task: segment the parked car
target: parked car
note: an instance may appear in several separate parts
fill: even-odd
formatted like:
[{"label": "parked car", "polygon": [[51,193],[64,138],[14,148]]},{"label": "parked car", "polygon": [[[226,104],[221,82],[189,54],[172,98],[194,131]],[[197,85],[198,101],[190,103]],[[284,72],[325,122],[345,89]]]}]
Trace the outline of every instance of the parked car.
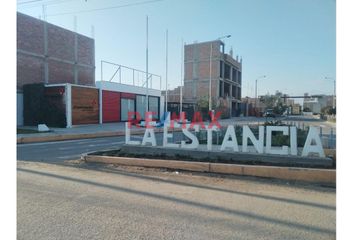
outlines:
[{"label": "parked car", "polygon": [[264,114],[263,116],[266,117],[270,117],[275,118],[276,116],[273,112],[273,110],[271,109],[267,109]]}]

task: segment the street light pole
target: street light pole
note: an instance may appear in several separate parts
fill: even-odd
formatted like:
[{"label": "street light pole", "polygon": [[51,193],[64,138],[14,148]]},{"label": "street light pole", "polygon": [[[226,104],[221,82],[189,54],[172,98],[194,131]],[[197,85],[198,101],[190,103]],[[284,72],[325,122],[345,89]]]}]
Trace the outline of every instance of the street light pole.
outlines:
[{"label": "street light pole", "polygon": [[332,98],[333,102],[333,107],[331,108],[335,109],[335,103],[336,89],[336,79],[329,77],[325,77],[325,79],[332,80],[333,80],[334,85],[333,96],[333,100]]},{"label": "street light pole", "polygon": [[[212,56],[213,46],[213,42],[211,42],[210,47],[210,57],[209,62],[210,60],[209,69],[210,67],[209,76],[209,112],[212,111],[212,103],[211,90],[212,74]],[[232,36],[230,35],[227,35],[220,37],[215,40],[220,40],[225,38],[229,38]]]},{"label": "street light pole", "polygon": [[212,57],[213,45],[211,42],[210,47],[210,57],[209,62],[210,60],[209,69],[210,67],[209,72],[209,113],[212,110],[211,107],[212,109],[211,104],[211,90],[212,74]]},{"label": "street light pole", "polygon": [[168,101],[168,30],[166,30],[166,72],[165,83],[166,81],[165,85],[166,89],[164,90],[166,90],[165,95],[165,116],[167,113],[168,107],[167,109]]},{"label": "street light pole", "polygon": [[257,90],[258,80],[262,78],[266,78],[266,75],[265,75],[258,77],[255,81],[255,110],[257,107],[257,99],[258,95],[257,97],[258,93]]}]

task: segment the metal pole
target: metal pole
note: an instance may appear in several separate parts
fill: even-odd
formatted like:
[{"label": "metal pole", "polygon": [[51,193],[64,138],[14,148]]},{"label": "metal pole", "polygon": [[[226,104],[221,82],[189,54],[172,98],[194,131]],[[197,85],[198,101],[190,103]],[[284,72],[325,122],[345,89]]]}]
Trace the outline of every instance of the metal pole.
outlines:
[{"label": "metal pole", "polygon": [[335,109],[335,102],[336,88],[336,82],[334,79],[334,87],[333,100],[333,109]]},{"label": "metal pole", "polygon": [[146,16],[146,90],[145,107],[145,111],[148,112],[148,16]]},{"label": "metal pole", "polygon": [[121,76],[122,68],[123,67],[119,66],[119,81],[121,84]]},{"label": "metal pole", "polygon": [[165,96],[165,113],[167,112],[168,96],[168,30],[166,30],[166,72],[165,83],[166,81],[165,86],[166,84],[165,89],[166,89]]},{"label": "metal pole", "polygon": [[255,82],[255,111],[257,107],[257,87],[258,79],[256,79]]},{"label": "metal pole", "polygon": [[181,79],[180,94],[180,118],[182,115],[182,95],[183,75],[183,63],[184,65],[183,58],[183,49],[184,51],[183,46],[184,48],[183,41],[183,37],[182,39],[181,54]]},{"label": "metal pole", "polygon": [[210,47],[210,57],[209,61],[210,59],[209,69],[210,67],[209,71],[210,69],[209,74],[209,113],[212,109],[211,104],[212,100],[211,102],[211,89],[212,73],[212,57],[213,45],[211,42]]},{"label": "metal pole", "polygon": [[135,79],[134,78],[135,78],[134,74],[135,76],[134,71],[134,70],[133,68],[133,86],[135,86]]},{"label": "metal pole", "polygon": [[103,81],[103,62],[101,59],[101,81]]},{"label": "metal pole", "polygon": [[44,3],[42,6],[42,10],[43,20],[46,21],[46,6]]},{"label": "metal pole", "polygon": [[330,140],[331,145],[330,143],[330,148],[334,148],[334,141],[333,128],[331,128],[330,136],[331,142]]}]

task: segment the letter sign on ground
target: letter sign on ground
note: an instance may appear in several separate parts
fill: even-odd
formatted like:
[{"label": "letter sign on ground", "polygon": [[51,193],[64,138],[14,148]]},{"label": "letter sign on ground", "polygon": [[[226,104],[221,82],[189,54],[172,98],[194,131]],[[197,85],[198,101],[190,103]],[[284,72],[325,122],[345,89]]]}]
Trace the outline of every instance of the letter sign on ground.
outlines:
[{"label": "letter sign on ground", "polygon": [[[258,131],[258,140],[248,125],[242,126],[242,152],[250,152],[250,146],[247,144],[249,139],[257,153],[262,154],[262,153],[284,155],[298,155],[297,136],[297,127],[277,126],[259,126]],[[218,131],[219,127],[209,125],[201,127],[201,124],[184,124],[182,128],[182,132],[184,136],[191,140],[191,143],[188,143],[184,140],[179,144],[171,142],[174,133],[168,132],[170,126],[166,123],[163,128],[163,137],[162,146],[168,148],[196,149],[200,146],[198,138],[190,130],[194,130],[195,132],[206,131],[207,135],[207,150],[212,152],[212,135],[214,131]],[[317,129],[311,126],[309,130],[301,156],[317,155],[320,157],[325,157],[321,140]],[[126,123],[125,136],[125,143],[131,145],[146,145],[157,146],[156,139],[153,127],[147,127],[142,142],[130,139],[130,133],[131,123]],[[228,151],[239,152],[239,147],[235,130],[234,125],[228,125],[225,135],[219,150],[222,151]],[[288,136],[290,141],[290,149],[288,146],[272,147],[272,132],[281,132],[284,136]],[[266,129],[266,141],[264,147],[264,132]]]}]

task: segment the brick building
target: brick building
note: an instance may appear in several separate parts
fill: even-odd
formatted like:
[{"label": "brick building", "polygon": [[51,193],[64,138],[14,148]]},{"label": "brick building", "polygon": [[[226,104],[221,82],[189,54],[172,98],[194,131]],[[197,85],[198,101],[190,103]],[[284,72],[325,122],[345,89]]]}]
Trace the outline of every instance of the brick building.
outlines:
[{"label": "brick building", "polygon": [[[236,58],[233,58],[232,50],[228,55],[224,52],[225,47],[223,42],[219,40],[214,41],[189,44],[184,46],[184,77],[183,100],[187,102],[196,103],[200,99],[204,99],[208,100],[209,95],[210,73],[210,62],[211,64],[211,95],[214,109],[223,106],[226,114],[234,116],[239,115],[240,111],[242,75],[242,60],[240,61]],[[212,47],[212,55],[211,52],[211,45]]]},{"label": "brick building", "polygon": [[69,83],[82,85],[95,86],[95,57],[94,40],[88,37],[32,17],[21,13],[17,13],[17,125],[23,125],[23,100],[22,87],[26,84],[37,83],[52,84]]}]

